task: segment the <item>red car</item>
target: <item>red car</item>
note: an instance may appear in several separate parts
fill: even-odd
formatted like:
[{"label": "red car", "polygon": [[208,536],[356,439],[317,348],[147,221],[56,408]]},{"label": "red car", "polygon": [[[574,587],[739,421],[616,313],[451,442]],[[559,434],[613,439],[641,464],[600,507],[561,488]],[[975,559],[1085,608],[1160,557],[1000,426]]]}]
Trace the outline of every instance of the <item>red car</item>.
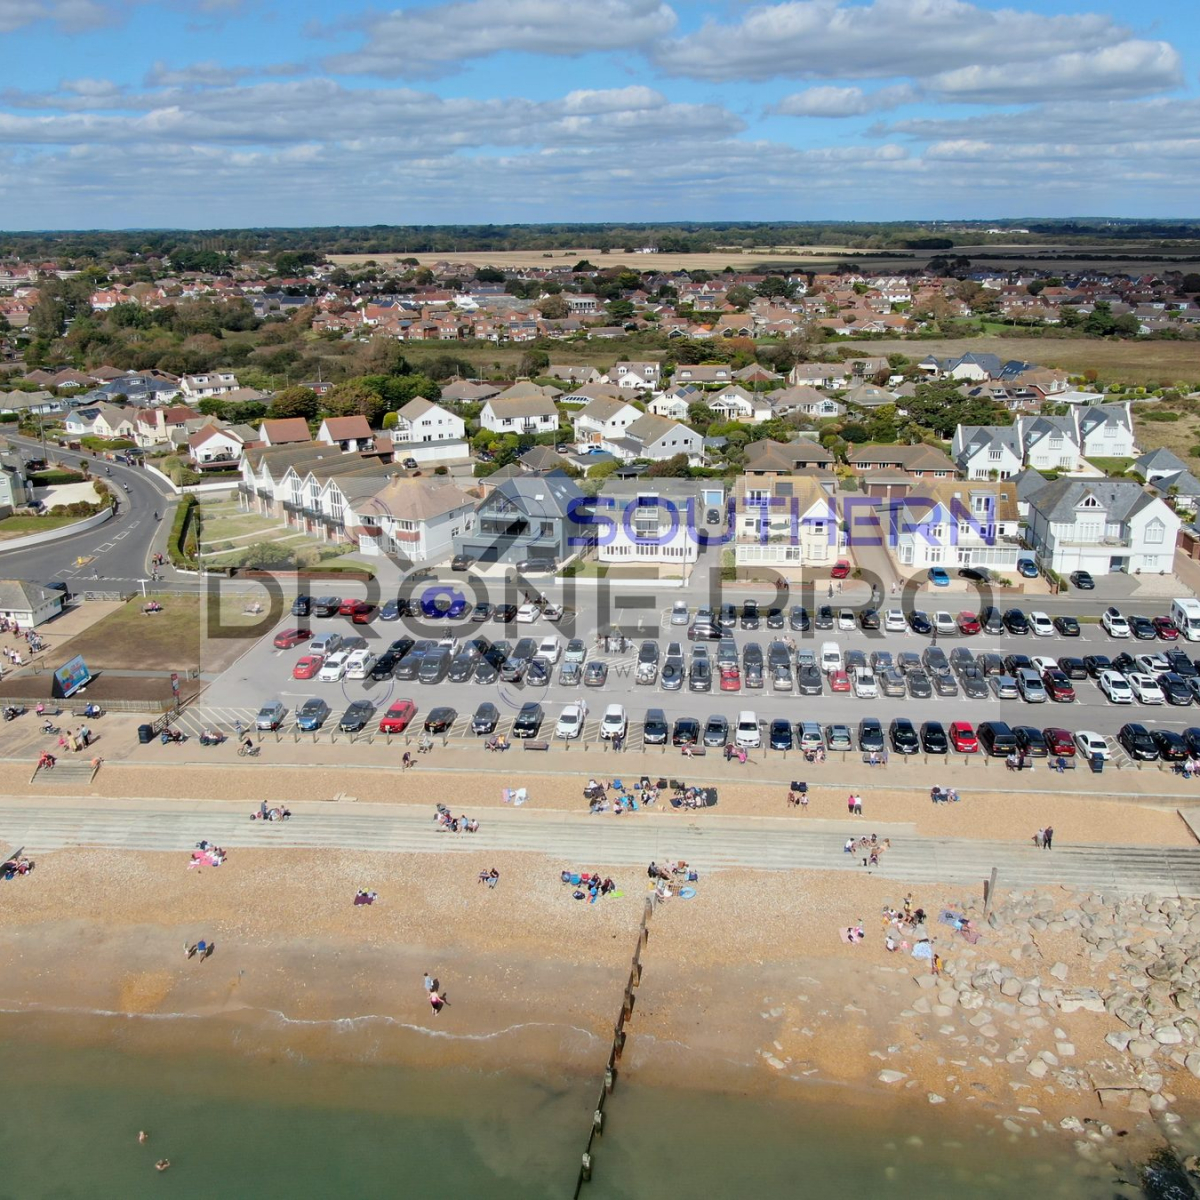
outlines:
[{"label": "red car", "polygon": [[380,732],[391,733],[400,733],[406,729],[416,714],[418,708],[411,699],[401,699],[392,703],[385,714],[380,720],[378,728]]},{"label": "red car", "polygon": [[1043,735],[1050,755],[1064,757],[1076,755],[1076,748],[1071,733],[1065,729],[1054,727],[1043,729]]},{"label": "red car", "polygon": [[305,655],[299,659],[293,668],[292,677],[297,680],[308,680],[314,678],[324,663],[324,658],[320,655]]},{"label": "red car", "polygon": [[844,579],[848,577],[851,570],[851,566],[849,561],[844,559],[838,559],[831,570],[831,579]]},{"label": "red car", "polygon": [[1179,635],[1179,629],[1169,618],[1160,616],[1153,619],[1152,623],[1160,639],[1168,641],[1174,641],[1178,639]]},{"label": "red car", "polygon": [[304,628],[290,628],[282,631],[274,637],[274,647],[282,649],[291,649],[312,637],[312,631]]},{"label": "red car", "polygon": [[356,604],[352,614],[352,623],[359,624],[366,624],[370,622],[375,615],[378,607],[365,601],[361,601]]},{"label": "red car", "polygon": [[981,633],[981,626],[979,621],[977,615],[969,611],[964,610],[958,614],[957,623],[960,634],[965,635],[974,635]]},{"label": "red car", "polygon": [[740,690],[741,682],[739,669],[735,666],[721,667],[719,687],[721,691],[735,692]]},{"label": "red car", "polygon": [[1061,670],[1048,670],[1043,675],[1043,682],[1052,701],[1059,702],[1070,702],[1075,700],[1076,693],[1070,680]]},{"label": "red car", "polygon": [[851,689],[851,683],[847,672],[843,670],[834,670],[827,676],[831,692],[849,692]]},{"label": "red car", "polygon": [[978,753],[978,739],[970,722],[956,721],[949,726],[949,738],[955,752],[966,754]]}]

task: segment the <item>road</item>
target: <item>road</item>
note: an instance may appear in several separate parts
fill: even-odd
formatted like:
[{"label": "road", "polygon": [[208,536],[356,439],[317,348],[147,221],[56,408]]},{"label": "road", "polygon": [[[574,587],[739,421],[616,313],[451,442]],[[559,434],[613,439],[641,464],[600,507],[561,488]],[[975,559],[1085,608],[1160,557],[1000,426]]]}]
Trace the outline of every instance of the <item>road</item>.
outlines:
[{"label": "road", "polygon": [[[7,577],[43,582],[67,580],[72,591],[92,590],[130,590],[148,577],[147,562],[153,540],[160,527],[154,520],[154,511],[165,514],[170,496],[168,487],[142,469],[107,463],[71,452],[55,452],[55,459],[70,467],[83,461],[104,480],[104,467],[108,465],[119,502],[119,514],[101,526],[40,546],[22,550],[0,551],[0,572]],[[5,435],[29,457],[41,456],[41,444],[36,439]],[[95,560],[83,566],[76,566],[78,556]],[[128,493],[121,491],[120,484],[128,485]]]},{"label": "road", "polygon": [[[246,812],[180,801],[167,809],[113,810],[0,804],[0,830],[7,846],[21,846],[32,856],[76,845],[124,851],[169,851],[186,854],[204,837],[232,852],[242,848],[343,849],[398,853],[534,852],[546,855],[564,868],[586,869],[592,865],[640,867],[652,861],[685,860],[701,871],[739,867],[779,871],[818,869],[861,873],[858,860],[842,852],[847,830],[836,822],[816,822],[804,829],[777,821],[741,821],[703,816],[679,823],[647,818],[570,817],[488,810],[476,835],[436,833],[429,809],[364,808],[336,813],[299,806],[289,822],[264,824],[248,821]],[[1006,888],[1059,885],[1084,889],[1200,895],[1200,849],[1060,844],[1047,854],[1023,843],[957,840],[950,842],[891,833],[891,847],[874,873],[897,881],[977,885],[996,867]]]}]

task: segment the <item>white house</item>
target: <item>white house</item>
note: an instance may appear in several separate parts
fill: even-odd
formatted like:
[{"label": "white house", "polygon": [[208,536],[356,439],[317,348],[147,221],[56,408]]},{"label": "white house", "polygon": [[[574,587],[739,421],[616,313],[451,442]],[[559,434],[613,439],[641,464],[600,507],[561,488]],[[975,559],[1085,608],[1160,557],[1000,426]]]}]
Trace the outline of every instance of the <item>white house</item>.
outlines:
[{"label": "white house", "polygon": [[107,439],[132,438],[135,431],[135,424],[129,411],[110,404],[101,403],[76,410],[66,416],[65,427],[67,434],[73,437],[90,436]]},{"label": "white house", "polygon": [[964,481],[945,480],[924,484],[920,491],[890,502],[879,516],[885,543],[900,566],[918,571],[935,565],[953,568],[984,567],[1001,573],[1015,571],[1020,543],[1016,482]]},{"label": "white house", "polygon": [[62,610],[65,593],[59,590],[46,588],[32,582],[21,580],[0,580],[0,615],[10,620],[14,620],[23,628],[36,626],[59,614]]},{"label": "white house", "polygon": [[682,424],[651,414],[643,414],[627,428],[622,436],[605,440],[601,447],[625,462],[641,459],[663,461],[680,454],[686,454],[690,465],[698,465],[704,462],[703,438],[699,433]]},{"label": "white house", "polygon": [[1162,500],[1149,494],[1136,481],[1109,479],[1073,479],[1064,477],[1050,482],[1030,495],[1026,536],[1040,563],[1063,575],[1083,569],[1095,576],[1118,572],[1171,572],[1181,518]]},{"label": "white house", "polygon": [[629,427],[643,415],[639,409],[623,399],[595,398],[573,416],[575,443],[588,446],[599,445],[608,440],[622,436]]},{"label": "white house", "polygon": [[440,405],[422,397],[416,397],[398,410],[396,427],[391,431],[393,443],[422,443],[449,440],[462,440],[465,436],[465,424],[463,419]]},{"label": "white house", "polygon": [[607,375],[606,380],[625,390],[649,390],[659,386],[661,379],[661,365],[656,362],[617,362]]},{"label": "white house", "polygon": [[231,371],[213,371],[200,374],[181,376],[180,387],[185,397],[190,400],[196,400],[229,394],[239,387],[235,373]]},{"label": "white house", "polygon": [[685,422],[688,418],[690,404],[702,401],[702,395],[697,389],[689,388],[680,389],[672,388],[656,394],[649,402],[646,409],[653,414],[676,421]]},{"label": "white house", "polygon": [[722,508],[724,493],[719,484],[714,488],[707,486],[718,481],[697,482],[677,479],[618,480],[609,478],[604,484],[594,506],[595,514],[604,519],[599,525],[582,527],[578,533],[598,536],[596,552],[598,561],[611,566],[640,567],[647,573],[661,575],[687,575],[698,559],[699,545],[691,531],[706,528],[705,516],[710,508]]},{"label": "white house", "polygon": [[767,398],[775,416],[781,416],[796,413],[816,419],[835,418],[845,413],[845,405],[808,385],[797,385],[767,393]]},{"label": "white house", "polygon": [[552,398],[547,395],[524,394],[512,397],[505,395],[492,398],[485,403],[480,414],[480,422],[483,429],[498,433],[534,434],[553,433],[558,429],[559,417],[557,408]]},{"label": "white house", "polygon": [[794,569],[832,565],[837,559],[841,544],[841,537],[835,505],[816,479],[805,476],[771,476],[753,477],[742,475],[734,485],[734,539],[735,564],[739,566],[768,565],[778,569]]},{"label": "white house", "polygon": [[1074,472],[1081,467],[1075,416],[1071,414],[1066,416],[1034,416],[1020,419],[1017,424],[1022,445],[1025,465],[1040,471],[1055,470]]},{"label": "white house", "polygon": [[760,423],[769,419],[774,415],[771,403],[765,398],[754,395],[737,385],[730,385],[720,390],[705,401],[713,412],[726,420],[733,420],[753,424]]},{"label": "white house", "polygon": [[1101,457],[1133,457],[1136,452],[1130,403],[1100,404],[1074,409],[1079,443],[1084,458]]},{"label": "white house", "polygon": [[200,430],[190,435],[188,442],[191,457],[194,462],[202,464],[229,461],[237,461],[242,451],[243,439],[236,434],[214,424],[205,426]]},{"label": "white house", "polygon": [[369,498],[359,501],[351,499],[345,520],[347,532],[363,553],[374,555],[385,553],[400,555],[412,562],[423,562],[445,557],[453,552],[455,536],[466,534],[474,529],[476,500],[449,481],[436,477],[420,478],[396,476]]},{"label": "white house", "polygon": [[324,419],[317,433],[315,440],[320,443],[337,447],[344,452],[356,452],[373,448],[374,436],[364,415],[351,415],[339,417],[329,417]]},{"label": "white house", "polygon": [[1023,464],[1023,456],[1018,429],[1014,426],[960,426],[956,428],[951,449],[951,456],[959,470],[968,480],[1007,479],[1021,471]]}]

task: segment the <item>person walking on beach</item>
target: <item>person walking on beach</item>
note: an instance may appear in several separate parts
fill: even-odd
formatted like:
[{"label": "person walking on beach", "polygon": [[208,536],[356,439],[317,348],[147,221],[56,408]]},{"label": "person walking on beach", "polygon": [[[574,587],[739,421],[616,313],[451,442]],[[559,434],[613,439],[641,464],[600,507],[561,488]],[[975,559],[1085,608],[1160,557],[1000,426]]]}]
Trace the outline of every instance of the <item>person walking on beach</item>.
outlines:
[{"label": "person walking on beach", "polygon": [[435,992],[435,981],[431,975],[426,970],[423,980],[424,987],[427,993],[432,994]]},{"label": "person walking on beach", "polygon": [[853,802],[853,806],[852,811],[854,816],[862,816],[863,811],[862,806],[862,800],[860,795],[856,793],[852,796]]},{"label": "person walking on beach", "polygon": [[853,793],[848,795],[847,802],[848,815],[854,815],[855,809],[855,797]]},{"label": "person walking on beach", "polygon": [[1051,849],[1054,831],[1052,827],[1048,825],[1043,832],[1043,849],[1047,850]]},{"label": "person walking on beach", "polygon": [[434,1015],[439,1015],[446,1002],[435,989],[429,992],[429,1000]]}]

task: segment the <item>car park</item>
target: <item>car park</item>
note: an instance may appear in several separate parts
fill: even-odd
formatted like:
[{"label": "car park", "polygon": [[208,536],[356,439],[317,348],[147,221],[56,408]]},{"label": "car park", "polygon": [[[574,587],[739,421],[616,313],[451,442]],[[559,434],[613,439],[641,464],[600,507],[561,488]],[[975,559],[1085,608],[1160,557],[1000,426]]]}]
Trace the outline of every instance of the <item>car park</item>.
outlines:
[{"label": "car park", "polygon": [[801,605],[793,605],[789,612],[788,625],[791,630],[797,632],[807,632],[811,625],[811,620],[807,609]]},{"label": "car park", "polygon": [[886,632],[906,632],[908,627],[907,622],[901,609],[892,608],[885,613],[884,620],[884,628]]},{"label": "car park", "polygon": [[768,744],[771,749],[784,751],[792,749],[793,739],[791,726],[788,720],[779,718],[771,721],[768,734]]},{"label": "car park", "polygon": [[1151,733],[1161,760],[1169,762],[1181,762],[1189,756],[1187,744],[1183,736],[1171,730],[1163,729],[1156,729]]},{"label": "car park", "polygon": [[743,603],[741,612],[740,623],[742,629],[751,630],[757,630],[760,626],[760,618],[759,607],[756,601],[748,600]]},{"label": "car park", "polygon": [[1075,689],[1065,674],[1059,670],[1044,672],[1042,679],[1046,692],[1052,701],[1059,702],[1073,702],[1076,697]]},{"label": "car park", "polygon": [[1168,704],[1176,706],[1183,706],[1190,705],[1193,701],[1194,695],[1186,680],[1182,677],[1170,672],[1163,672],[1156,677],[1156,681]]},{"label": "car park", "polygon": [[356,733],[362,731],[373,720],[376,710],[375,706],[371,701],[364,699],[356,699],[349,704],[339,721],[339,731],[346,733]]},{"label": "car park", "polygon": [[1093,578],[1088,571],[1080,570],[1072,573],[1069,577],[1069,581],[1077,590],[1086,591],[1094,590],[1095,584]]},{"label": "car park", "polygon": [[291,649],[312,637],[312,631],[306,628],[290,628],[282,631],[273,638],[273,645],[280,649]]},{"label": "car park", "polygon": [[669,731],[665,715],[662,709],[654,708],[647,710],[643,723],[643,741],[645,745],[664,745],[669,737]]},{"label": "car park", "polygon": [[1152,736],[1144,725],[1137,723],[1127,723],[1120,728],[1117,735],[1118,742],[1131,759],[1139,761],[1157,761],[1159,757],[1159,750]]},{"label": "car park", "polygon": [[849,726],[841,723],[835,723],[826,725],[825,732],[825,743],[828,751],[851,751],[853,747],[852,735]]},{"label": "car park", "polygon": [[1073,757],[1075,753],[1075,744],[1069,731],[1059,727],[1048,727],[1042,731],[1049,754],[1062,757]]},{"label": "car park", "polygon": [[932,633],[933,626],[926,613],[920,610],[912,610],[908,616],[908,622],[913,632],[919,635],[928,635]]},{"label": "car park", "polygon": [[628,722],[624,706],[618,703],[609,704],[601,720],[600,735],[602,739],[609,740],[615,737],[624,737],[627,732]]},{"label": "car park", "polygon": [[890,723],[889,736],[893,751],[902,755],[910,755],[920,752],[920,740],[911,720],[904,718],[896,718]]},{"label": "car park", "polygon": [[1079,637],[1081,633],[1079,622],[1074,616],[1062,615],[1054,618],[1053,627],[1062,637]]},{"label": "car park", "polygon": [[947,636],[953,636],[958,634],[959,628],[956,620],[948,610],[939,610],[934,613],[933,624],[938,635]]},{"label": "car park", "polygon": [[584,686],[591,687],[603,687],[607,681],[608,667],[603,661],[595,660],[586,664],[584,672]]},{"label": "car park", "polygon": [[1013,607],[1004,613],[1003,620],[1005,627],[1010,634],[1017,635],[1027,635],[1030,631],[1029,622],[1022,610]]},{"label": "car park", "polygon": [[1039,757],[1048,757],[1048,747],[1042,730],[1033,726],[1019,725],[1012,729],[1018,745],[1018,753],[1030,758]]},{"label": "car park", "polygon": [[953,721],[949,729],[949,736],[952,747],[956,753],[971,754],[978,752],[978,741],[977,736],[971,724],[964,721]]},{"label": "car park", "polygon": [[1170,618],[1163,616],[1152,618],[1152,623],[1159,638],[1165,641],[1177,641],[1180,635],[1179,629]]},{"label": "car park", "polygon": [[851,685],[848,673],[843,670],[836,670],[829,673],[828,677],[828,681],[831,692],[838,693],[847,692],[851,692]]},{"label": "car park", "polygon": [[330,705],[322,698],[310,698],[301,706],[296,715],[296,724],[299,729],[305,732],[313,732],[320,729],[331,713]]},{"label": "car park", "polygon": [[937,754],[941,755],[949,753],[949,740],[941,722],[930,720],[923,723],[920,729],[920,738],[922,750],[927,754]]},{"label": "car park", "polygon": [[544,713],[540,703],[533,701],[524,702],[514,721],[512,729],[512,737],[525,739],[536,737],[540,730],[544,717]]},{"label": "car park", "polygon": [[1111,703],[1118,704],[1132,704],[1134,700],[1134,692],[1125,676],[1114,670],[1108,670],[1101,673],[1097,681],[1100,689]]},{"label": "car park", "polygon": [[687,717],[680,717],[675,720],[671,741],[674,746],[688,745],[693,746],[697,744],[700,736],[700,728],[699,723],[695,718]]},{"label": "car park", "polygon": [[707,748],[722,747],[729,743],[729,723],[727,718],[719,714],[711,714],[707,721],[703,733],[703,743]]},{"label": "car park", "polygon": [[1165,696],[1153,676],[1142,672],[1133,672],[1126,676],[1127,682],[1138,702],[1142,704],[1156,705],[1165,703]]},{"label": "car park", "polygon": [[[406,730],[417,712],[417,705],[410,699],[398,699],[391,704],[379,722],[378,728],[380,732],[389,733],[401,733]],[[495,711],[495,705],[489,706]],[[497,710],[495,719],[499,719]]]},{"label": "car park", "polygon": [[881,723],[877,718],[869,717],[860,721],[858,730],[859,748],[863,753],[881,753],[885,747],[884,731]]},{"label": "car park", "polygon": [[1107,740],[1098,732],[1087,730],[1077,730],[1074,735],[1075,743],[1081,756],[1088,759],[1099,758],[1107,761],[1112,755]]},{"label": "car park", "polygon": [[583,732],[587,712],[586,705],[580,702],[573,702],[565,705],[556,723],[555,730],[555,737],[562,740],[577,740]]},{"label": "car park", "polygon": [[926,699],[931,697],[933,692],[932,681],[923,669],[914,669],[906,673],[906,681],[910,697],[914,699]]},{"label": "car park", "polygon": [[1132,637],[1137,640],[1153,641],[1157,639],[1158,635],[1153,622],[1147,617],[1135,614],[1127,618]]},{"label": "car park", "polygon": [[928,576],[929,582],[936,587],[945,587],[949,586],[950,580],[948,572],[943,567],[933,567],[929,569]]},{"label": "car park", "polygon": [[318,672],[317,679],[322,682],[339,682],[344,678],[350,656],[348,652],[338,651],[326,660]]},{"label": "car park", "polygon": [[967,610],[959,612],[957,619],[958,632],[963,635],[978,635],[981,631],[981,625],[977,615]]},{"label": "car park", "polygon": [[1000,721],[983,722],[978,726],[977,735],[980,746],[989,757],[1004,757],[1017,751],[1016,736],[1006,722]]},{"label": "car park", "polygon": [[311,680],[317,675],[324,661],[320,655],[309,654],[300,658],[293,667],[292,678],[298,680]]}]

